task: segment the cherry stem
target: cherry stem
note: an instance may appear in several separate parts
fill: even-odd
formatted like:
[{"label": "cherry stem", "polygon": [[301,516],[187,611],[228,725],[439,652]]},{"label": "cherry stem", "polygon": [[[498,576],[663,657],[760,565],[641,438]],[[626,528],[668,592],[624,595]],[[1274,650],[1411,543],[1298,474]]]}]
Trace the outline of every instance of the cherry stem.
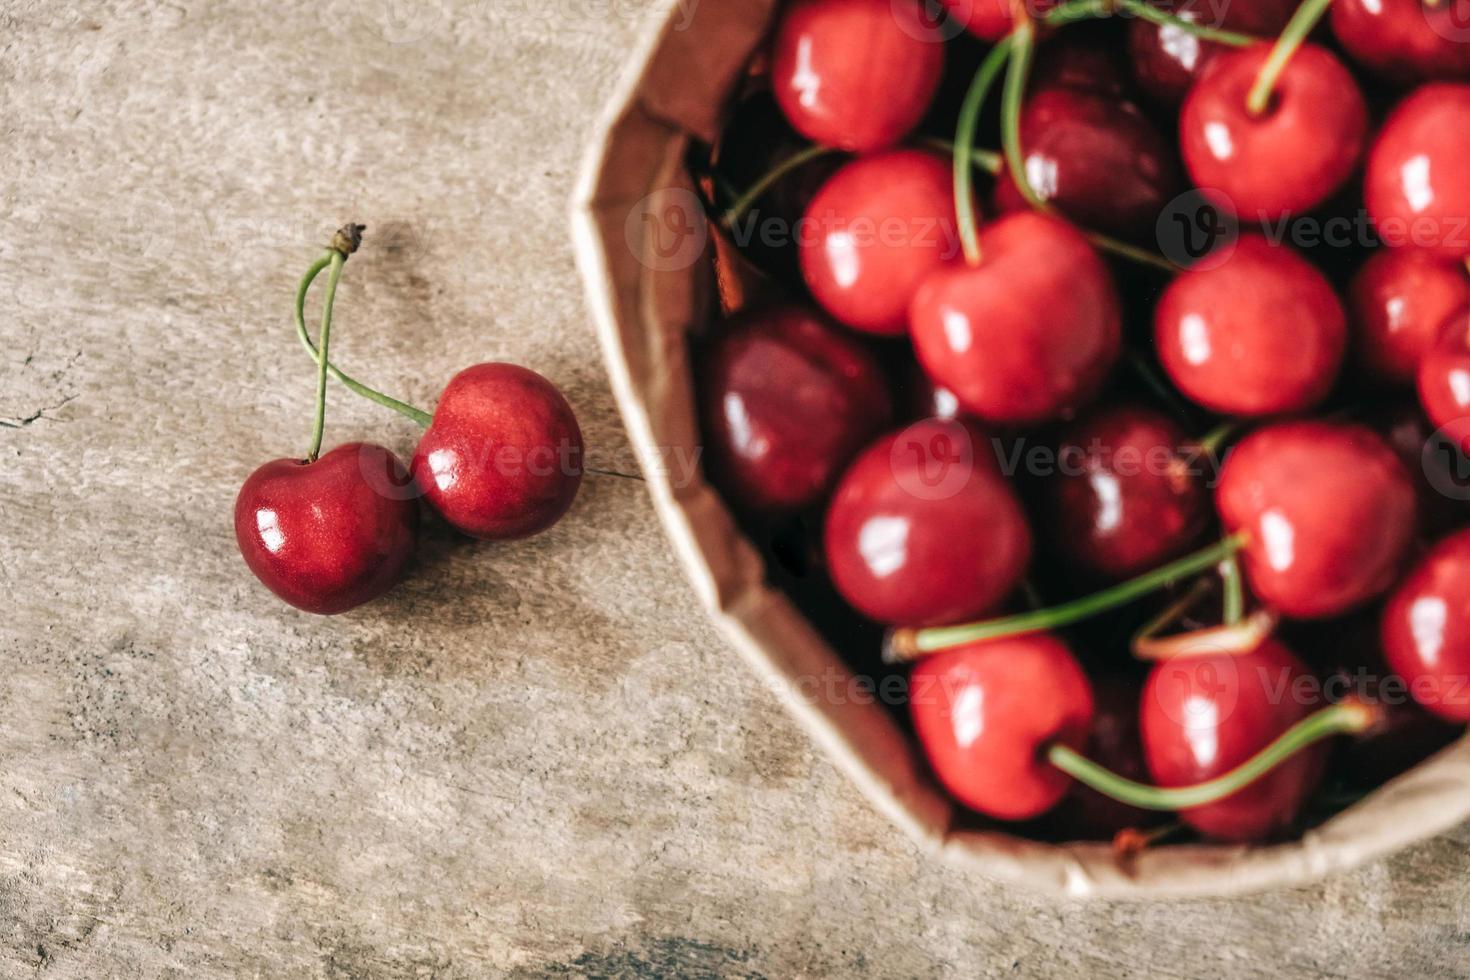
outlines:
[{"label": "cherry stem", "polygon": [[960,111],[954,146],[954,179],[957,225],[966,260],[972,266],[979,265],[982,259],[974,203],[973,157],[980,113],[989,94],[1011,54],[1012,38],[1005,38],[991,50],[977,71]]},{"label": "cherry stem", "polygon": [[1092,244],[1100,250],[1163,272],[1168,275],[1175,275],[1180,271],[1178,266],[1166,258],[1143,249],[1098,233],[1089,232],[1087,236]]},{"label": "cherry stem", "polygon": [[1257,755],[1239,767],[1217,778],[1190,787],[1160,788],[1128,780],[1098,765],[1067,746],[1055,745],[1047,750],[1046,759],[1052,765],[1095,791],[1120,802],[1143,810],[1172,812],[1197,808],[1221,801],[1247,788],[1304,749],[1337,735],[1362,733],[1377,724],[1378,713],[1366,704],[1350,702],[1322,709],[1297,724]]},{"label": "cherry stem", "polygon": [[[1005,166],[1002,154],[993,151],[972,147],[970,155],[972,165],[993,177],[999,174]],[[923,140],[925,145],[952,156],[955,152],[955,145],[952,141],[931,137]]]},{"label": "cherry stem", "polygon": [[[432,416],[406,403],[375,390],[355,380],[328,361],[326,370],[335,379],[357,395],[397,412],[426,428],[432,421]],[[321,272],[330,266],[336,253],[332,252],[319,260],[309,269],[298,288],[295,307],[295,319],[298,337],[315,362],[320,360],[319,351],[310,338],[305,320],[305,303],[310,287]]]},{"label": "cherry stem", "polygon": [[1035,27],[1026,20],[1011,33],[1011,53],[1002,100],[1001,115],[1002,139],[1004,154],[1012,180],[1025,199],[1032,207],[1044,208],[1045,204],[1032,186],[1026,173],[1024,151],[1021,144],[1020,121],[1035,45]]},{"label": "cherry stem", "polygon": [[1270,106],[1270,100],[1280,76],[1296,52],[1306,41],[1331,5],[1332,0],[1305,0],[1282,32],[1259,74],[1247,98],[1247,109],[1254,116],[1262,116]]},{"label": "cherry stem", "polygon": [[1054,630],[1078,623],[1139,600],[1177,581],[1208,571],[1245,546],[1247,539],[1244,534],[1237,534],[1197,553],[1169,564],[1142,576],[1090,596],[1048,609],[959,626],[898,630],[889,639],[889,656],[903,662],[970,644]]},{"label": "cherry stem", "polygon": [[318,374],[316,404],[312,441],[307,456],[307,462],[313,463],[319,460],[325,429],[328,354],[333,311],[336,293],[346,261],[359,247],[364,226],[349,224],[340,229],[334,237],[325,261],[329,271],[317,349]]},{"label": "cherry stem", "polygon": [[1220,563],[1220,572],[1223,584],[1223,622],[1229,628],[1241,623],[1245,614],[1245,602],[1243,580],[1238,555],[1231,555]]},{"label": "cherry stem", "polygon": [[1077,0],[1055,8],[1041,20],[1050,27],[1079,21],[1109,17],[1118,12],[1124,12],[1161,26],[1172,27],[1201,39],[1235,47],[1247,47],[1258,42],[1258,38],[1242,33],[1201,25],[1170,14],[1140,0]]},{"label": "cherry stem", "polygon": [[726,210],[721,219],[722,225],[728,229],[738,221],[767,193],[782,179],[809,163],[839,151],[824,145],[814,144],[794,154],[777,165],[758,180]]}]

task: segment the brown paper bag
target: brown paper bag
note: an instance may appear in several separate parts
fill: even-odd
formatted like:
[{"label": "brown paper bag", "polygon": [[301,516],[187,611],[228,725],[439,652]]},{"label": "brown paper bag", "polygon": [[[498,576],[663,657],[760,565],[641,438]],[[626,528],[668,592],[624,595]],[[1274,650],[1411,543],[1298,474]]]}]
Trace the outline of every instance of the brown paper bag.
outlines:
[{"label": "brown paper bag", "polygon": [[711,487],[670,460],[697,460],[699,437],[686,338],[716,313],[709,233],[684,160],[691,138],[710,143],[717,137],[723,110],[774,16],[775,0],[679,0],[640,46],[595,135],[574,204],[575,245],[615,393],[662,521],[702,601],[729,640],[818,743],[877,807],[923,847],[991,877],[1070,897],[1146,898],[1225,895],[1301,884],[1359,865],[1451,828],[1470,816],[1470,741],[1463,742],[1292,844],[1265,847],[1195,845],[1162,847],[1122,862],[1106,844],[1041,844],[998,830],[959,829],[956,809],[931,778],[917,747],[878,704],[822,697],[821,691],[841,690],[849,669],[783,595],[765,586],[763,564]]}]

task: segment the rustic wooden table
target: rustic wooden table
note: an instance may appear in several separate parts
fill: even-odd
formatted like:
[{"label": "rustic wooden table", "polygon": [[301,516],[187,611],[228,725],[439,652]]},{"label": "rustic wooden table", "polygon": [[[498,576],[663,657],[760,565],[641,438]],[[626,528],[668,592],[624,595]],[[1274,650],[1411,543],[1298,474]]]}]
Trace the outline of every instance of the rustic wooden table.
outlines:
[{"label": "rustic wooden table", "polygon": [[[0,2],[0,594],[0,975],[7,977],[447,977],[542,975],[1464,976],[1470,973],[1470,828],[1319,888],[1234,902],[1061,906],[933,865],[893,832],[811,747],[704,623],[656,524],[609,395],[568,246],[566,206],[587,128],[649,12],[644,0],[322,0],[316,3],[110,0]],[[414,578],[385,602],[329,623],[283,609],[246,574],[230,534],[232,496],[254,464],[301,451],[308,435],[313,371],[289,332],[290,291],[333,227],[352,218],[371,227],[342,292],[336,350],[345,366],[423,405],[460,366],[496,357],[524,362],[563,384],[582,417],[596,470],[570,520],[540,541],[511,547],[473,547],[433,531]],[[411,424],[339,393],[328,422],[331,441],[375,438],[407,453]]]}]

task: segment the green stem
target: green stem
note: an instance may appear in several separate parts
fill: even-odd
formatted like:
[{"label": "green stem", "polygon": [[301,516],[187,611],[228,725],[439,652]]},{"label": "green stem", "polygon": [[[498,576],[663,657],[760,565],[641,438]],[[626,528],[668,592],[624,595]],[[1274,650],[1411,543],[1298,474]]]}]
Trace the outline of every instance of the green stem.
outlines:
[{"label": "green stem", "polygon": [[[359,396],[395,411],[426,428],[432,421],[432,416],[412,406],[373,389],[348,376],[329,361],[327,365],[328,373],[339,382]],[[333,252],[320,259],[309,269],[298,287],[294,313],[298,337],[315,362],[320,359],[318,350],[310,338],[305,319],[305,304],[309,290],[315,279],[332,263]]]},{"label": "green stem", "polygon": [[1034,50],[1035,27],[1028,21],[1018,26],[1011,35],[1011,53],[1002,100],[1002,143],[1011,178],[1027,202],[1033,207],[1042,208],[1047,206],[1032,186],[1026,173],[1024,151],[1021,144],[1020,119]]},{"label": "green stem", "polygon": [[1378,721],[1375,712],[1361,703],[1346,703],[1322,709],[1296,725],[1256,756],[1238,768],[1217,778],[1194,786],[1169,789],[1141,784],[1114,774],[1065,746],[1051,746],[1046,756],[1048,762],[1085,785],[1124,804],[1151,811],[1181,811],[1205,806],[1227,798],[1245,789],[1307,747],[1337,735],[1362,733]]},{"label": "green stem", "polygon": [[890,641],[893,652],[900,657],[911,659],[974,643],[1055,630],[1089,619],[1143,598],[1176,581],[1208,571],[1244,547],[1247,539],[1243,534],[1237,534],[1197,553],[1169,564],[1145,575],[1084,598],[1045,610],[959,626],[897,631]]},{"label": "green stem", "polygon": [[1009,37],[996,45],[983,61],[974,78],[961,108],[954,146],[954,179],[958,229],[967,262],[972,266],[980,263],[982,255],[979,241],[974,201],[972,157],[980,114],[986,99],[1010,56],[1012,41]]},{"label": "green stem", "polygon": [[1115,0],[1115,5],[1118,10],[1129,13],[1142,19],[1161,26],[1173,27],[1203,40],[1234,47],[1247,47],[1259,43],[1260,39],[1247,34],[1201,25],[1170,14],[1140,0]]},{"label": "green stem", "polygon": [[1247,109],[1254,116],[1262,115],[1269,109],[1271,97],[1280,76],[1298,49],[1303,45],[1331,5],[1332,0],[1304,0],[1280,36],[1260,72],[1247,98]]},{"label": "green stem", "polygon": [[1180,268],[1165,258],[1140,248],[1098,233],[1088,232],[1088,238],[1097,249],[1160,271],[1168,275],[1176,275]]},{"label": "green stem", "polygon": [[1224,588],[1223,593],[1223,621],[1225,626],[1236,626],[1243,620],[1245,608],[1243,579],[1238,556],[1232,555],[1221,562],[1220,569]]},{"label": "green stem", "polygon": [[[973,166],[992,176],[998,175],[1004,168],[1004,161],[1001,154],[993,151],[977,148],[972,148],[970,156]],[[955,152],[955,145],[952,141],[931,137],[923,140],[924,144],[945,154],[953,156]]]},{"label": "green stem", "polygon": [[328,371],[328,359],[330,335],[335,297],[347,256],[341,252],[334,250],[328,258],[329,268],[323,311],[317,347],[318,380],[316,412],[311,447],[306,458],[310,463],[319,459],[324,436]]},{"label": "green stem", "polygon": [[1240,426],[1235,422],[1226,422],[1216,427],[1195,443],[1201,453],[1211,456],[1218,456],[1225,444],[1230,441],[1239,430]]},{"label": "green stem", "polygon": [[783,178],[807,164],[837,151],[831,147],[820,145],[812,145],[784,160],[756,182],[727,209],[721,220],[727,229],[736,223],[767,193]]}]

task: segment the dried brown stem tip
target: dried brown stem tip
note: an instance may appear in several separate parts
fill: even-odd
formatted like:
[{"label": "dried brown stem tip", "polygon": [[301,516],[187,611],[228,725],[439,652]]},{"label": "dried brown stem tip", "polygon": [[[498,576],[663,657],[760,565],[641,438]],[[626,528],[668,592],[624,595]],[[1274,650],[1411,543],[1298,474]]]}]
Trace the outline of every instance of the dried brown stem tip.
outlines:
[{"label": "dried brown stem tip", "polygon": [[922,652],[918,649],[916,632],[911,629],[901,629],[892,631],[886,636],[882,653],[883,662],[889,666],[898,666],[913,663],[922,658]]},{"label": "dried brown stem tip", "polygon": [[360,246],[363,232],[367,229],[365,225],[347,224],[337,231],[332,240],[330,248],[340,254],[345,258],[355,253]]}]

